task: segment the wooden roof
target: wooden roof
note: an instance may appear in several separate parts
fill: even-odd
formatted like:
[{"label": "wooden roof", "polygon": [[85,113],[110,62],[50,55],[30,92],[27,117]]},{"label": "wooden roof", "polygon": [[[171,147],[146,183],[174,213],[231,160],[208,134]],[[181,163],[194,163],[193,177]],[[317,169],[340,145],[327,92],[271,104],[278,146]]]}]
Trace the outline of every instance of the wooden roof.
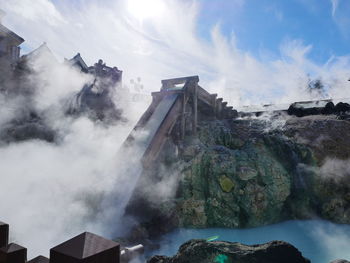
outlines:
[{"label": "wooden roof", "polygon": [[16,45],[18,46],[24,42],[24,39],[0,23],[0,36],[7,37]]},{"label": "wooden roof", "polygon": [[104,238],[89,232],[85,232],[51,249],[51,250],[71,257],[79,259],[83,259],[100,253],[115,247],[119,248],[119,244],[113,241]]}]

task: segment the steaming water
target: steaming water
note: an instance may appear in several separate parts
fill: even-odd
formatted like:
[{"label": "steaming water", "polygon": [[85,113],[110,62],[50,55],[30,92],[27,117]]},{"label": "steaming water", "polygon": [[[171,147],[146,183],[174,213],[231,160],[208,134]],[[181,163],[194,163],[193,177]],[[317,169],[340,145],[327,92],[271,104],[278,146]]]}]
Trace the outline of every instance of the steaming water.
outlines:
[{"label": "steaming water", "polygon": [[175,254],[181,244],[190,239],[204,239],[215,235],[219,235],[219,240],[224,241],[239,242],[247,244],[258,244],[268,242],[274,240],[281,240],[289,242],[296,247],[302,252],[303,256],[310,259],[312,263],[328,263],[333,260],[340,258],[350,260],[350,225],[340,225],[331,223],[326,221],[316,220],[308,221],[289,221],[282,223],[261,227],[249,229],[224,229],[220,228],[200,229],[183,229],[177,230],[164,236],[161,241],[161,247],[158,251],[153,251],[151,255],[164,255],[171,256]]}]

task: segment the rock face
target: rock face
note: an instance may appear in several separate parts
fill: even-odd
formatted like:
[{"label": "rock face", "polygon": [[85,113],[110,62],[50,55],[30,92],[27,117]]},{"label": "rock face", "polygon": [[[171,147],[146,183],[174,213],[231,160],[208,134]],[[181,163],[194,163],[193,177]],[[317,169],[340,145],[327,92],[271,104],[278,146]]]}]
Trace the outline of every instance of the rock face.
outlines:
[{"label": "rock face", "polygon": [[[350,223],[350,183],[348,158],[350,157],[350,122],[333,116],[318,115],[303,117],[285,116],[271,119],[257,118],[253,119],[209,120],[199,123],[198,138],[187,137],[179,152],[181,167],[180,178],[175,196],[166,201],[152,200],[151,209],[147,210],[148,219],[154,217],[172,218],[172,227],[229,227],[233,228],[254,227],[294,219],[308,219],[318,217],[340,223]],[[175,159],[169,166],[178,166]],[[162,173],[157,170],[157,176],[161,177]],[[143,202],[143,208],[148,206]]]},{"label": "rock face", "polygon": [[[199,134],[199,141],[193,141],[185,146],[183,153],[183,159],[189,163],[188,168],[183,171],[184,176],[179,187],[179,195],[176,201],[176,210],[178,211],[180,226],[189,227],[251,227],[278,222],[288,219],[305,219],[317,216],[340,223],[350,223],[350,179],[348,175],[347,160],[350,156],[350,122],[327,116],[311,116],[302,118],[291,117],[278,129],[272,128],[273,122],[260,120],[242,120],[210,121],[201,123]],[[335,160],[342,163],[334,165]],[[332,165],[339,168],[332,170]]]},{"label": "rock face", "polygon": [[238,243],[224,242],[208,242],[204,240],[190,240],[182,245],[176,255],[172,257],[159,256],[155,256],[148,260],[148,263],[194,263],[198,262],[205,263],[229,263],[233,262],[246,263],[251,263],[255,262],[264,263],[309,263],[310,261],[302,256],[302,255],[294,246],[282,241],[274,241],[260,245],[254,245],[250,246]]},{"label": "rock face", "polygon": [[[298,177],[305,171],[297,170],[297,166],[301,163],[311,165],[314,161],[310,150],[302,145],[298,145],[281,134],[274,132],[265,132],[265,126],[262,122],[240,121],[217,121],[202,123],[199,134],[200,142],[195,146],[188,144],[187,148],[200,147],[199,153],[190,160],[191,164],[188,169],[184,171],[184,178],[180,185],[181,196],[178,200],[179,217],[181,226],[206,227],[210,226],[233,227],[252,227],[277,222],[287,215],[288,205],[291,196],[294,189],[302,189],[305,182]],[[192,152],[186,148],[183,152]]]},{"label": "rock face", "polygon": [[341,116],[339,117],[344,117],[349,110],[350,112],[350,105],[347,103],[339,102],[335,106],[333,102],[329,102],[323,107],[317,107],[307,108],[299,107],[295,104],[294,103],[289,107],[287,111],[289,115],[294,115],[298,117],[302,117],[312,115],[332,115],[330,114]]}]

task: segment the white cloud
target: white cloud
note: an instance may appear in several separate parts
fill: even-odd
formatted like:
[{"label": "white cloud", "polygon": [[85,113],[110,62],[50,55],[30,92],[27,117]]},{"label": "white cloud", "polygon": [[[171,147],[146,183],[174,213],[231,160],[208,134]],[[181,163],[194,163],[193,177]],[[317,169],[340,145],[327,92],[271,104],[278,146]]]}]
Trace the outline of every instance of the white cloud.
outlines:
[{"label": "white cloud", "polygon": [[275,17],[280,23],[283,20],[284,16],[283,12],[276,6],[275,5],[271,5],[266,8],[266,10],[269,14],[270,13],[275,16]]},{"label": "white cloud", "polygon": [[332,5],[332,16],[334,17],[335,14],[338,7],[339,1],[340,0],[330,0]]},{"label": "white cloud", "polygon": [[46,23],[51,26],[56,26],[61,24],[65,22],[64,18],[56,8],[53,3],[48,0],[38,0],[34,1],[28,0],[13,0],[9,1],[3,0],[0,2],[2,7],[10,13],[14,15],[19,19],[24,19],[32,21],[36,21],[42,23]]},{"label": "white cloud", "polygon": [[350,10],[350,1],[334,0],[331,1],[332,5],[332,17],[335,24],[338,28],[343,37],[348,40],[350,39],[350,33],[349,29],[350,25],[350,18],[349,14]]},{"label": "white cloud", "polygon": [[317,14],[319,12],[320,8],[319,1],[317,0],[295,0],[305,7],[307,11],[313,14]]},{"label": "white cloud", "polygon": [[[243,50],[238,50],[234,36],[223,36],[219,26],[212,27],[210,40],[197,35],[197,29],[200,6],[199,2],[169,0],[164,2],[165,8],[163,14],[141,20],[125,11],[125,1],[56,1],[55,4],[46,0],[31,1],[27,0],[0,0],[1,7],[8,13],[4,23],[25,39],[28,46],[34,49],[45,40],[58,57],[71,57],[79,51],[90,65],[102,58],[110,65],[117,66],[124,71],[124,81],[140,76],[148,91],[159,90],[160,79],[198,74],[201,79],[201,85],[212,92],[217,93],[236,106],[241,104],[275,102],[281,103],[310,98],[305,89],[308,71],[321,76],[328,83],[332,83],[334,87],[330,93],[334,96],[342,96],[350,91],[350,84],[347,80],[350,66],[349,57],[334,58],[332,62],[325,65],[318,65],[307,58],[312,46],[296,40],[286,40],[281,47],[281,58],[267,59],[263,62]],[[50,111],[49,117],[53,126],[66,132],[61,146],[35,142],[16,144],[0,149],[1,171],[8,176],[0,186],[3,189],[15,188],[14,192],[0,191],[1,200],[14,200],[13,206],[6,207],[7,203],[1,203],[1,211],[9,211],[2,219],[12,224],[19,240],[25,240],[24,245],[31,243],[28,238],[35,234],[39,237],[33,244],[39,252],[43,250],[40,244],[50,245],[86,227],[90,227],[89,223],[98,221],[86,221],[83,225],[81,219],[91,217],[90,207],[83,204],[90,199],[79,198],[87,193],[102,194],[128,189],[124,183],[112,184],[116,169],[115,162],[117,149],[132,126],[132,121],[125,126],[108,128],[97,126],[85,119],[62,121],[57,114]],[[80,88],[82,79],[73,72],[65,72],[66,69],[52,67],[39,77],[44,81],[39,85],[43,91],[37,98],[37,107],[43,110],[49,109],[56,104],[58,99]],[[144,105],[128,105],[128,112],[136,110],[137,114],[127,116],[134,120],[145,110]],[[0,123],[8,115],[15,114],[10,107],[1,107],[4,114],[0,114]],[[24,206],[29,209],[20,210],[21,216],[12,208]],[[70,224],[68,214],[72,214],[77,219]],[[113,209],[100,216],[106,217],[114,213]],[[29,218],[38,218],[38,222],[25,220]],[[32,223],[33,229],[22,222]],[[18,198],[18,196],[30,196],[34,198]],[[57,228],[52,229],[52,222],[56,223]],[[60,195],[64,188],[67,196]],[[62,220],[56,219],[63,213]],[[64,236],[56,234],[61,230]],[[45,231],[46,237],[39,236]],[[41,217],[42,213],[48,217]],[[100,181],[103,176],[106,180]]]},{"label": "white cloud", "polygon": [[[201,85],[212,92],[218,93],[234,105],[250,103],[267,103],[279,101],[290,102],[295,100],[310,99],[303,90],[306,84],[307,74],[319,75],[324,73],[329,69],[323,65],[317,65],[307,58],[308,53],[312,47],[293,40],[283,42],[281,58],[263,62],[243,50],[239,50],[234,41],[221,33],[219,25],[212,30],[211,39],[204,39],[198,35],[197,30],[200,3],[191,1],[178,1],[174,0],[164,1],[164,12],[154,17],[145,18],[142,22],[127,11],[125,1],[101,2],[90,1],[81,6],[70,1],[56,2],[56,10],[65,10],[60,13],[65,22],[54,28],[47,23],[43,23],[24,17],[18,20],[18,12],[13,11],[16,6],[7,9],[8,13],[6,23],[27,40],[26,44],[34,48],[45,40],[54,52],[62,57],[72,57],[75,53],[80,52],[90,65],[100,58],[104,58],[108,64],[116,65],[124,70],[124,80],[141,76],[146,88],[153,91],[159,89],[160,80],[166,78],[198,74],[201,79]],[[345,90],[350,88],[346,81],[342,83]],[[26,0],[15,0],[20,2],[20,6],[25,6]],[[47,2],[41,1],[42,6],[46,6]],[[343,65],[344,70],[350,65]]]}]

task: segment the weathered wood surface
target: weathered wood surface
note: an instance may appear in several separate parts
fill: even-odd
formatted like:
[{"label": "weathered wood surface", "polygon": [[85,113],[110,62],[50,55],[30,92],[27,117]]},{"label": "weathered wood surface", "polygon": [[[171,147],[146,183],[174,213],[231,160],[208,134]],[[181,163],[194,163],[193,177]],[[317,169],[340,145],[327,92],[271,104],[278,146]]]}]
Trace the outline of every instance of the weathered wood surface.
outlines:
[{"label": "weathered wood surface", "polygon": [[[221,97],[217,99],[217,94],[211,94],[198,85],[199,80],[199,76],[190,76],[190,77],[162,80],[162,87],[160,91],[152,93],[153,100],[150,106],[142,116],[137,124],[127,139],[126,145],[136,144],[144,150],[142,161],[144,167],[156,160],[163,146],[177,121],[180,121],[180,129],[181,139],[185,139],[186,126],[188,114],[186,105],[190,104],[191,114],[192,135],[196,136],[197,130],[198,114],[203,106],[212,110],[212,115],[220,119],[234,117],[235,113],[231,107],[227,107],[227,102],[223,102]],[[135,135],[140,131],[145,131],[149,134],[142,138],[143,142],[138,142]],[[175,85],[184,84],[180,88]],[[200,102],[201,107],[197,106]]]}]

